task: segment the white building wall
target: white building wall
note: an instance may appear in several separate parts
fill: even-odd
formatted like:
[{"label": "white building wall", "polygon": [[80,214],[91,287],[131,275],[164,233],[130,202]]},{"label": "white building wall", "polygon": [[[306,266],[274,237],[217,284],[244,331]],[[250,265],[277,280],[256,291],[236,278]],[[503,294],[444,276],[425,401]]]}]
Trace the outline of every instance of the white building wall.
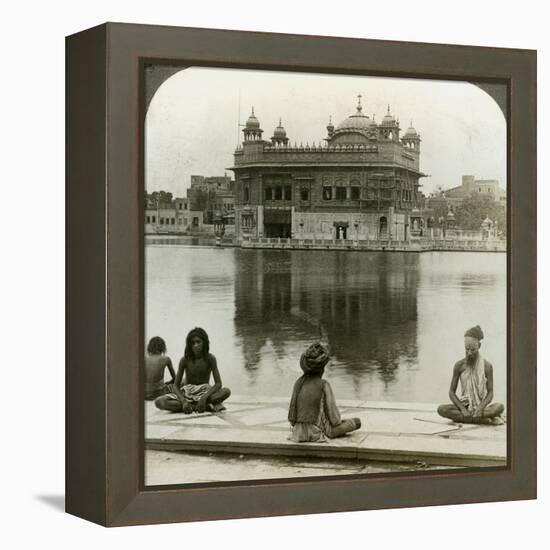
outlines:
[{"label": "white building wall", "polygon": [[373,213],[318,213],[294,212],[292,218],[292,227],[294,238],[299,239],[319,239],[331,240],[336,238],[335,222],[348,222],[347,239],[352,240],[379,240],[380,219],[385,216],[388,223],[388,232],[394,240],[403,240],[405,236],[405,225],[407,221],[407,215],[402,213],[379,212]]}]

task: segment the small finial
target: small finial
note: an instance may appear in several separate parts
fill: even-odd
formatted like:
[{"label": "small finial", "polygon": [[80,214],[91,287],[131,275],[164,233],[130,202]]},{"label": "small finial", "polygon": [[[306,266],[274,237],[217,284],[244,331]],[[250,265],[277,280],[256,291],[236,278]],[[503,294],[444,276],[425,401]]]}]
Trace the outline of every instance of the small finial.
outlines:
[{"label": "small finial", "polygon": [[388,116],[390,113],[390,106],[388,103],[387,110]]},{"label": "small finial", "polygon": [[358,94],[358,100],[357,111],[360,112],[362,111],[362,107],[361,102],[362,95],[360,94]]},{"label": "small finial", "polygon": [[254,108],[252,105],[252,116],[254,116]]}]

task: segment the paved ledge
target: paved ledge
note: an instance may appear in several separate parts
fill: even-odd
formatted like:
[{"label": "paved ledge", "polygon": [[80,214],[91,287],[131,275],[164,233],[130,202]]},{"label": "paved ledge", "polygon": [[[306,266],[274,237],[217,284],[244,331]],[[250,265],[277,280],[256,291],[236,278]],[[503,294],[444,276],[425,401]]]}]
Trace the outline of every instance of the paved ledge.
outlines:
[{"label": "paved ledge", "polygon": [[466,425],[455,424],[438,416],[435,411],[436,405],[420,403],[395,403],[342,400],[337,401],[343,417],[355,416],[362,419],[362,429],[326,443],[296,443],[288,440],[289,428],[287,420],[288,400],[281,398],[232,395],[227,403],[227,410],[219,414],[210,413],[186,415],[157,410],[153,402],[145,402],[145,444],[148,449],[171,451],[197,451],[215,453],[236,453],[250,455],[289,456],[353,459],[384,462],[423,462],[430,465],[462,467],[473,466],[504,466],[506,462],[506,426]]}]

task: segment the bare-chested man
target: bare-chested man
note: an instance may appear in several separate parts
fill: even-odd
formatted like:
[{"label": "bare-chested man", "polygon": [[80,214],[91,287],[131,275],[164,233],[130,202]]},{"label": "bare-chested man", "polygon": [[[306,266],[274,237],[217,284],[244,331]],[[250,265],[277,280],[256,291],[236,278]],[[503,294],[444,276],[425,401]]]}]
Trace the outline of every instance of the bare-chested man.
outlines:
[{"label": "bare-chested man", "polygon": [[[505,407],[499,403],[491,403],[493,396],[493,367],[487,360],[483,359],[480,353],[481,341],[484,336],[480,327],[476,326],[466,331],[464,340],[465,346],[465,357],[457,362],[454,367],[449,393],[452,404],[439,405],[438,410],[439,414],[456,422],[467,423],[484,423],[503,424],[501,417]],[[456,393],[459,379],[461,384],[462,394],[460,399]]]},{"label": "bare-chested man", "polygon": [[[145,390],[144,395],[146,400],[153,400],[160,396],[171,392],[169,386],[174,382],[175,374],[172,363],[171,358],[165,355],[166,351],[166,345],[164,341],[161,337],[155,336],[149,340],[145,357]],[[164,372],[166,367],[168,369],[172,378],[166,385],[164,382]]]},{"label": "bare-chested man", "polygon": [[[207,333],[201,328],[195,328],[187,334],[184,356],[180,361],[177,374],[170,393],[156,399],[155,403],[158,408],[175,412],[183,412],[187,414],[195,411],[201,413],[206,411],[219,412],[226,409],[222,404],[231,394],[228,388],[223,387],[215,356],[209,352],[209,339]],[[214,385],[209,385],[211,375],[214,380]]]}]

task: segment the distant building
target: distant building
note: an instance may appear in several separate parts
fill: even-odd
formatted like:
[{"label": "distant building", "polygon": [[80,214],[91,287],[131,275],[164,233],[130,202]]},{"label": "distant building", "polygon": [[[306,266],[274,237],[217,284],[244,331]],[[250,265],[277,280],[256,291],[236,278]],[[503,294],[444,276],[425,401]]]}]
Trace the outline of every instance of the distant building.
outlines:
[{"label": "distant building", "polygon": [[191,185],[187,191],[187,198],[191,209],[195,211],[203,211],[204,224],[213,224],[216,220],[223,219],[227,224],[232,223],[234,218],[233,214],[234,210],[234,183],[229,176],[213,177],[207,177],[199,175],[191,175]]},{"label": "distant building", "polygon": [[355,112],[336,126],[329,122],[324,143],[291,145],[281,120],[269,141],[263,139],[260,123],[253,110],[244,129],[244,140],[234,153],[234,166],[230,168],[235,174],[235,233],[238,241],[248,237],[284,237],[327,239],[407,239],[409,229],[409,214],[424,199],[419,191],[420,179],[424,176],[419,167],[421,137],[411,125],[402,136],[398,120],[388,110],[380,123],[364,114],[360,96]]},{"label": "distant building", "polygon": [[162,206],[158,208],[149,208],[145,210],[145,224],[153,226],[163,226],[163,228],[167,226],[176,226],[176,209],[172,206]]},{"label": "distant building", "polygon": [[444,197],[452,212],[461,205],[464,199],[472,195],[487,195],[493,197],[496,202],[506,209],[506,192],[500,188],[498,180],[483,180],[485,179],[476,180],[474,175],[462,175],[462,185],[444,191]]},{"label": "distant building", "polygon": [[191,231],[200,231],[203,224],[203,213],[189,210],[187,198],[177,198],[168,203],[160,203],[155,207],[150,201],[146,204],[145,215],[145,233],[183,233]]}]

